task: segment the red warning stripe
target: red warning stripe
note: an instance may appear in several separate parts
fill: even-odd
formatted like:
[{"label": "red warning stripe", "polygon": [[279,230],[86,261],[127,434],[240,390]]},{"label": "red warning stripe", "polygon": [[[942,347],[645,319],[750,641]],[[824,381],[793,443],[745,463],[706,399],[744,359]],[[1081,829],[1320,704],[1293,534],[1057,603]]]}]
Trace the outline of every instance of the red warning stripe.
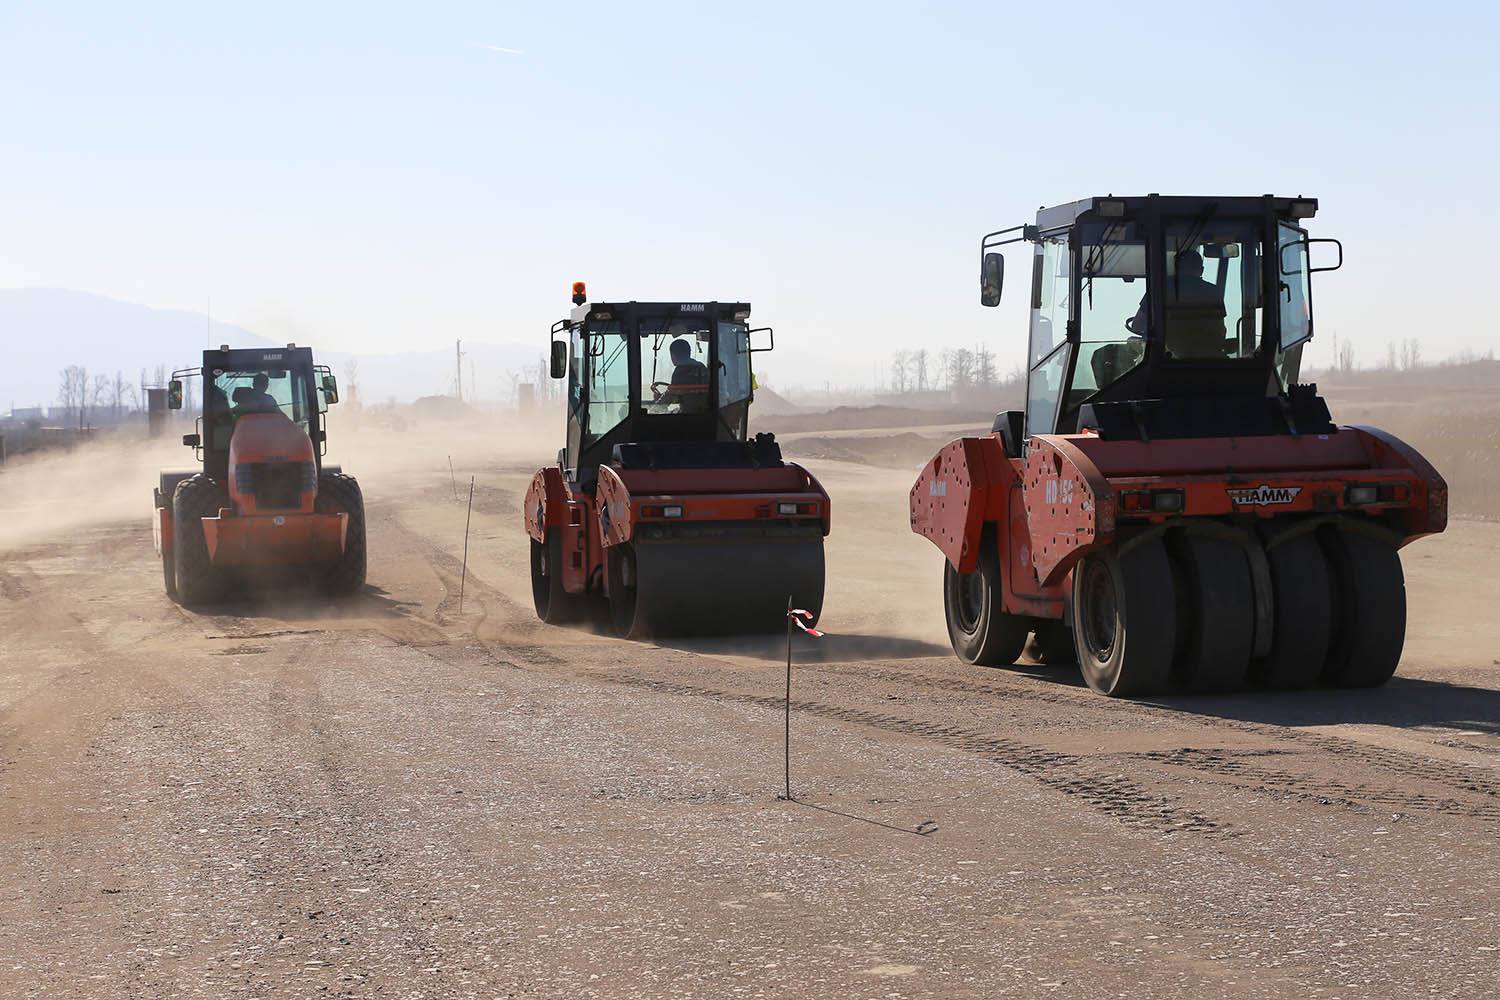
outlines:
[{"label": "red warning stripe", "polygon": [[799,609],[790,609],[788,615],[800,630],[814,637],[821,637],[825,634],[821,631],[804,623],[801,618],[811,619],[813,617],[811,613],[805,610]]}]

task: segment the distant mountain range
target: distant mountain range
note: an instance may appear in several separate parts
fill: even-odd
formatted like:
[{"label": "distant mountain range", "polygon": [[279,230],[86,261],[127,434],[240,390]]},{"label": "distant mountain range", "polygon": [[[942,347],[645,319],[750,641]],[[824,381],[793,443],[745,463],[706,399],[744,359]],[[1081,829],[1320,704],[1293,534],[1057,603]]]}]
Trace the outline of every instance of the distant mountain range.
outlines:
[{"label": "distant mountain range", "polygon": [[[151,379],[159,365],[169,370],[197,365],[204,345],[271,346],[276,342],[236,325],[214,321],[194,311],[156,309],[86,292],[48,289],[0,289],[0,416],[14,407],[51,406],[57,401],[61,370],[72,363],[85,366],[92,375],[122,372],[127,383],[136,384],[143,368]],[[391,354],[316,353],[319,361],[330,365],[345,383],[351,361],[357,361],[359,390],[365,402],[408,401],[423,396],[453,393],[455,354],[449,349]],[[475,386],[479,400],[495,400],[509,390],[509,372],[516,371],[533,380],[546,348],[540,338],[535,345],[465,342],[464,391],[467,396]]]}]

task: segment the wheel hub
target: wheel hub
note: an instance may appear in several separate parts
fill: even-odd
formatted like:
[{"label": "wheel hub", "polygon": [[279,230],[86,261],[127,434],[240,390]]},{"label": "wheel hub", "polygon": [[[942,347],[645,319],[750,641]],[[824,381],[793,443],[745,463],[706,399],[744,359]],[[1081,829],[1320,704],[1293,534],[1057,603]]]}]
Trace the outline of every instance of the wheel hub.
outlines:
[{"label": "wheel hub", "polygon": [[1083,583],[1082,633],[1092,656],[1101,661],[1110,659],[1117,636],[1117,603],[1114,582],[1105,566],[1091,561],[1086,568]]},{"label": "wheel hub", "polygon": [[964,632],[973,633],[978,627],[983,608],[984,596],[984,582],[981,572],[977,571],[959,575],[957,599],[957,608],[959,623]]}]

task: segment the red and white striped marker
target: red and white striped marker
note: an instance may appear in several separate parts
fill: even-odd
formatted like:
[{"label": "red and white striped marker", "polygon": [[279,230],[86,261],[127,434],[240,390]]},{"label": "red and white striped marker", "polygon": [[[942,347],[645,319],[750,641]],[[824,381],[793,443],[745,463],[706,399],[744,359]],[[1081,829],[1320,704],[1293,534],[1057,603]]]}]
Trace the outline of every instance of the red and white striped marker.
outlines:
[{"label": "red and white striped marker", "polygon": [[797,627],[805,633],[815,637],[824,637],[824,632],[804,623],[803,619],[812,620],[813,616],[809,611],[801,609],[788,609],[788,615]]}]

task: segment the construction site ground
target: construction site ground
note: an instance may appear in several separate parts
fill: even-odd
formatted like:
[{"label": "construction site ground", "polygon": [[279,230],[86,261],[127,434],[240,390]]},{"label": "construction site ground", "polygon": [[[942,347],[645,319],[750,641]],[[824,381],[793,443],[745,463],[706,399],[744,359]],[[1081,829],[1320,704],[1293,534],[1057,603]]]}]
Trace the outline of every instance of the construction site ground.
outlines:
[{"label": "construction site ground", "polygon": [[[1464,521],[1403,551],[1410,601],[1408,648],[1398,677],[1384,689],[1110,701],[1088,692],[1072,670],[970,668],[952,658],[942,622],[939,554],[907,529],[908,472],[849,462],[811,463],[834,498],[824,639],[796,638],[791,802],[782,801],[782,638],[628,644],[587,628],[544,627],[534,619],[519,501],[546,447],[486,445],[476,436],[447,469],[441,444],[383,462],[377,444],[344,462],[363,482],[369,510],[370,586],[363,596],[333,603],[285,589],[208,611],[183,610],[164,596],[148,523],[151,476],[133,473],[85,517],[54,521],[33,509],[0,545],[0,997],[138,997],[1479,997],[1500,995],[1500,525]],[[462,571],[468,476],[476,478],[467,574]],[[30,502],[0,479],[0,506]]]}]

